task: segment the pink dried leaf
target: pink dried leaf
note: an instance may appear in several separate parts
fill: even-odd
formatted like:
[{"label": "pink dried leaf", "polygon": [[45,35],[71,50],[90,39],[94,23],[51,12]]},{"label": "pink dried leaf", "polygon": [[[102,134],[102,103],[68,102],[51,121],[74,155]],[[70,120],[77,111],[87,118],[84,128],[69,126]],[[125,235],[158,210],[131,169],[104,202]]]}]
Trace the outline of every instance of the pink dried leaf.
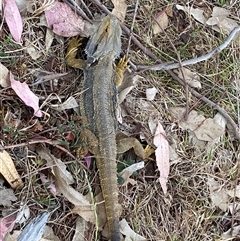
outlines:
[{"label": "pink dried leaf", "polygon": [[4,12],[5,20],[13,37],[16,42],[20,43],[21,41],[21,37],[23,29],[23,25],[20,13],[15,0],[4,0],[3,3]]},{"label": "pink dried leaf", "polygon": [[41,180],[43,184],[47,184],[50,183],[47,187],[53,195],[56,195],[56,187],[52,182],[51,180],[47,178],[45,174],[40,172],[39,174],[40,176],[40,180]]},{"label": "pink dried leaf", "polygon": [[90,153],[87,153],[85,157],[84,158],[85,161],[88,168],[90,168],[91,162],[91,157]]},{"label": "pink dried leaf", "polygon": [[54,196],[55,194],[56,196],[57,192],[55,184],[50,184],[48,187],[50,191]]},{"label": "pink dried leaf", "polygon": [[11,87],[26,105],[32,107],[34,110],[34,116],[41,117],[42,117],[42,113],[39,108],[39,99],[30,89],[26,83],[22,83],[18,81],[14,80],[14,77],[10,71],[10,77]]},{"label": "pink dried leaf", "polygon": [[45,13],[47,23],[48,27],[53,27],[53,32],[61,36],[68,37],[79,35],[79,33],[83,31],[84,27],[84,23],[81,17],[80,17],[65,3],[59,2],[55,2],[50,9],[46,10]]},{"label": "pink dried leaf", "polygon": [[7,233],[11,232],[15,223],[14,222],[16,217],[14,216],[8,216],[10,217],[0,218],[0,241],[4,241],[7,234]]},{"label": "pink dried leaf", "polygon": [[167,183],[170,170],[169,155],[169,144],[166,138],[166,134],[160,122],[159,122],[156,130],[153,142],[157,149],[155,150],[156,160],[159,172],[160,172],[160,176],[159,180],[164,193],[165,195],[167,192]]}]

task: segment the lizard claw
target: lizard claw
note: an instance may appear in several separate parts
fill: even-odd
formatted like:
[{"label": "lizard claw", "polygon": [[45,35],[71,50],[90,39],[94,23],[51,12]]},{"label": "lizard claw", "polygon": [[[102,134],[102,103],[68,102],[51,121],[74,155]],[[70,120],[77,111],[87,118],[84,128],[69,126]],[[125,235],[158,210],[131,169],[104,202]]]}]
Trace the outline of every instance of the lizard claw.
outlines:
[{"label": "lizard claw", "polygon": [[147,145],[145,149],[144,150],[145,159],[152,160],[150,157],[155,151],[150,145]]},{"label": "lizard claw", "polygon": [[115,85],[118,86],[120,86],[123,80],[124,73],[129,66],[128,63],[130,58],[126,58],[126,56],[123,56],[120,60],[116,67]]},{"label": "lizard claw", "polygon": [[67,51],[66,56],[65,58],[68,65],[75,68],[83,68],[85,66],[84,61],[80,59],[76,59],[77,52],[78,48],[82,43],[81,44],[82,39],[78,37],[74,37],[69,41],[69,45]]}]

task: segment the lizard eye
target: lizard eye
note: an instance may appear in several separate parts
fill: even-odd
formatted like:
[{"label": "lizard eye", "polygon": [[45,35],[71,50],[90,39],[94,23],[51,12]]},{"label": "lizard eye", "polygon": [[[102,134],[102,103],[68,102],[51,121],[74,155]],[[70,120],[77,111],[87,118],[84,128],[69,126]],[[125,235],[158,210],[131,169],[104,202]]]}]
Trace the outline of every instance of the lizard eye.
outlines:
[{"label": "lizard eye", "polygon": [[110,27],[111,29],[110,25],[108,25],[105,30],[107,35],[111,34],[110,33]]}]

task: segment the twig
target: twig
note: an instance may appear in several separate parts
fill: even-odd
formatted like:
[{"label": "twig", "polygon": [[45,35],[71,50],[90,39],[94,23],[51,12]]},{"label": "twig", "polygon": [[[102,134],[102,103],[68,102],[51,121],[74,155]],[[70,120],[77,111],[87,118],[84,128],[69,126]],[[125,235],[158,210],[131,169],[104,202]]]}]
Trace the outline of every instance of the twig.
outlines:
[{"label": "twig", "polygon": [[138,7],[139,3],[139,0],[137,0],[135,4],[134,15],[133,13],[133,18],[130,31],[131,31],[131,35],[129,37],[128,43],[127,47],[128,46],[126,51],[126,55],[128,58],[128,54],[129,52],[130,46],[132,39],[133,28],[135,21]]},{"label": "twig", "polygon": [[0,150],[3,150],[10,149],[18,147],[30,145],[32,144],[45,143],[55,146],[61,150],[66,153],[72,158],[75,160],[76,160],[76,157],[73,155],[67,150],[61,146],[57,144],[58,142],[48,139],[44,139],[46,138],[42,139],[37,139],[35,140],[33,139],[28,142],[21,143],[13,145],[5,146],[0,146]]},{"label": "twig", "polygon": [[183,61],[181,63],[167,63],[150,66],[140,65],[137,66],[137,70],[169,70],[178,68],[181,66],[187,66],[195,64],[200,62],[205,61],[211,58],[216,54],[219,53],[228,46],[235,36],[240,29],[240,24],[239,26],[234,28],[229,35],[225,41],[219,46],[213,50],[209,53],[205,55],[195,58]]}]

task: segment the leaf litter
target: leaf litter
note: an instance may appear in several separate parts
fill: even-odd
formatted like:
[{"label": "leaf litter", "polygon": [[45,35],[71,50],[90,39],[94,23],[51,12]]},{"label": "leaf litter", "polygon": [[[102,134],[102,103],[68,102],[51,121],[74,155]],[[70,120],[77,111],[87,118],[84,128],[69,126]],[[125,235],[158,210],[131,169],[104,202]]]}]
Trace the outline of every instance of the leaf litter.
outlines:
[{"label": "leaf litter", "polygon": [[[140,240],[166,240],[170,239],[189,240],[202,240],[206,238],[216,240],[216,238],[228,239],[239,236],[237,216],[239,202],[232,203],[233,198],[239,198],[239,185],[233,187],[231,178],[236,175],[236,159],[239,159],[238,150],[229,135],[226,120],[213,109],[204,108],[193,96],[186,97],[178,86],[165,75],[155,76],[156,72],[149,75],[145,72],[134,82],[130,76],[122,93],[120,104],[123,133],[140,138],[144,145],[150,144],[156,148],[151,161],[140,162],[130,166],[126,184],[120,188],[120,201],[123,207],[122,217],[126,217],[127,221],[123,222],[122,233],[126,235],[126,241],[135,237]],[[44,162],[45,158],[36,157],[36,145],[27,145],[28,141],[33,138],[41,143],[44,139],[52,140],[73,152],[78,141],[78,133],[82,127],[78,125],[82,120],[74,120],[71,109],[76,107],[77,94],[76,90],[79,83],[72,77],[59,76],[57,81],[53,80],[55,87],[47,79],[32,88],[30,84],[36,79],[30,72],[32,66],[47,69],[46,61],[51,64],[51,73],[60,74],[65,70],[62,48],[64,50],[63,41],[54,33],[71,35],[77,33],[62,24],[64,14],[59,7],[56,11],[61,15],[54,31],[48,29],[49,37],[42,29],[46,30],[46,25],[38,25],[38,17],[24,19],[29,25],[30,31],[23,33],[24,39],[20,34],[20,27],[15,30],[19,32],[17,38],[32,44],[31,58],[39,60],[35,63],[23,54],[23,63],[17,59],[14,67],[6,60],[2,68],[9,70],[23,82],[27,83],[43,104],[44,117],[36,119],[39,110],[38,101],[32,99],[35,116],[29,115],[26,107],[17,108],[20,99],[12,100],[11,95],[16,96],[9,87],[7,71],[1,77],[0,83],[3,88],[3,101],[5,110],[1,110],[3,133],[0,133],[1,143],[11,146],[26,143],[23,149],[21,145],[10,149],[11,154],[19,158],[14,159],[14,164],[26,183],[21,196],[34,197],[29,201],[34,206],[25,206],[31,210],[30,220],[37,215],[34,211],[42,211],[35,207],[50,207],[54,209],[53,215],[59,216],[61,231],[56,224],[53,230],[64,240],[74,240],[62,233],[74,233],[73,226],[75,216],[84,216],[84,208],[79,203],[85,203],[89,213],[85,218],[95,223],[93,205],[97,205],[97,212],[100,219],[104,219],[101,193],[95,185],[96,174],[91,174],[95,203],[86,193],[92,192],[84,183],[85,178],[81,178],[81,168],[75,168],[77,161],[64,165],[70,159],[56,147],[45,144],[44,152],[48,153],[47,162]],[[211,30],[229,33],[238,21],[231,7],[201,7],[195,4],[190,8],[183,6],[183,10],[190,14],[185,16],[185,20],[189,25],[184,31],[190,30],[190,41],[183,45],[179,36],[183,33],[178,31],[178,24],[173,6],[171,15],[167,11],[168,7],[156,1],[148,8],[157,13],[167,12],[159,21],[166,24],[163,28],[171,36],[171,40],[180,51],[181,59],[189,57],[184,52],[195,56],[211,49],[213,44],[220,41],[217,34],[213,35]],[[233,80],[231,74],[238,78],[237,74],[231,67],[230,58],[221,55],[210,63],[206,61],[204,70],[200,64],[194,72],[183,69],[185,80],[204,95],[209,96],[206,90],[215,83],[219,90],[223,87],[228,99],[221,93],[220,97],[210,96],[229,111],[235,106],[236,91],[231,92],[232,87],[230,81],[222,83],[223,79]],[[152,35],[154,30],[145,26],[151,16],[141,13],[141,6],[137,12],[133,33],[138,32],[141,41],[146,41],[170,62],[174,54],[170,49],[164,33]],[[39,19],[46,15],[45,5],[32,4],[22,16],[45,12]],[[6,201],[6,205],[16,205],[16,198],[20,198],[19,192],[15,189]],[[120,12],[123,20],[125,16],[125,5],[121,2],[116,2],[114,11]],[[131,55],[135,55],[135,63],[148,60],[133,49]],[[223,224],[232,217],[235,222],[232,228]],[[92,230],[91,225],[79,229],[81,234]],[[186,108],[183,108],[187,100],[190,104],[189,113],[185,116]],[[0,233],[5,235],[8,228],[4,223]],[[58,212],[53,202],[59,203],[62,213]],[[133,170],[138,170],[138,177],[130,177]],[[78,33],[82,31],[82,20],[79,19]],[[74,17],[68,17],[67,22],[78,22]],[[229,46],[229,54],[234,60],[235,54]],[[180,108],[177,113],[172,113],[172,107]],[[90,171],[94,166],[92,159],[88,167]],[[10,40],[3,34],[1,42]],[[12,49],[7,49],[7,54],[12,57]],[[100,231],[103,227],[106,219],[99,226]],[[39,37],[32,39],[30,32]],[[41,197],[35,195],[40,189]],[[199,33],[202,38],[194,39]],[[197,21],[206,24],[204,28]],[[57,61],[50,57],[57,55]],[[205,230],[202,236],[200,226]],[[235,71],[237,68],[237,61],[235,61]],[[27,64],[26,73],[23,66]],[[230,69],[226,73],[226,65]],[[217,214],[211,222],[213,214]],[[214,76],[220,76],[215,81]],[[236,117],[235,113],[231,112],[232,116]],[[198,147],[202,150],[196,153]],[[11,40],[7,46],[11,47]],[[55,110],[55,105],[60,110]],[[11,118],[7,117],[11,112]],[[19,215],[26,211],[22,210]],[[43,38],[46,43],[42,43]]]}]

